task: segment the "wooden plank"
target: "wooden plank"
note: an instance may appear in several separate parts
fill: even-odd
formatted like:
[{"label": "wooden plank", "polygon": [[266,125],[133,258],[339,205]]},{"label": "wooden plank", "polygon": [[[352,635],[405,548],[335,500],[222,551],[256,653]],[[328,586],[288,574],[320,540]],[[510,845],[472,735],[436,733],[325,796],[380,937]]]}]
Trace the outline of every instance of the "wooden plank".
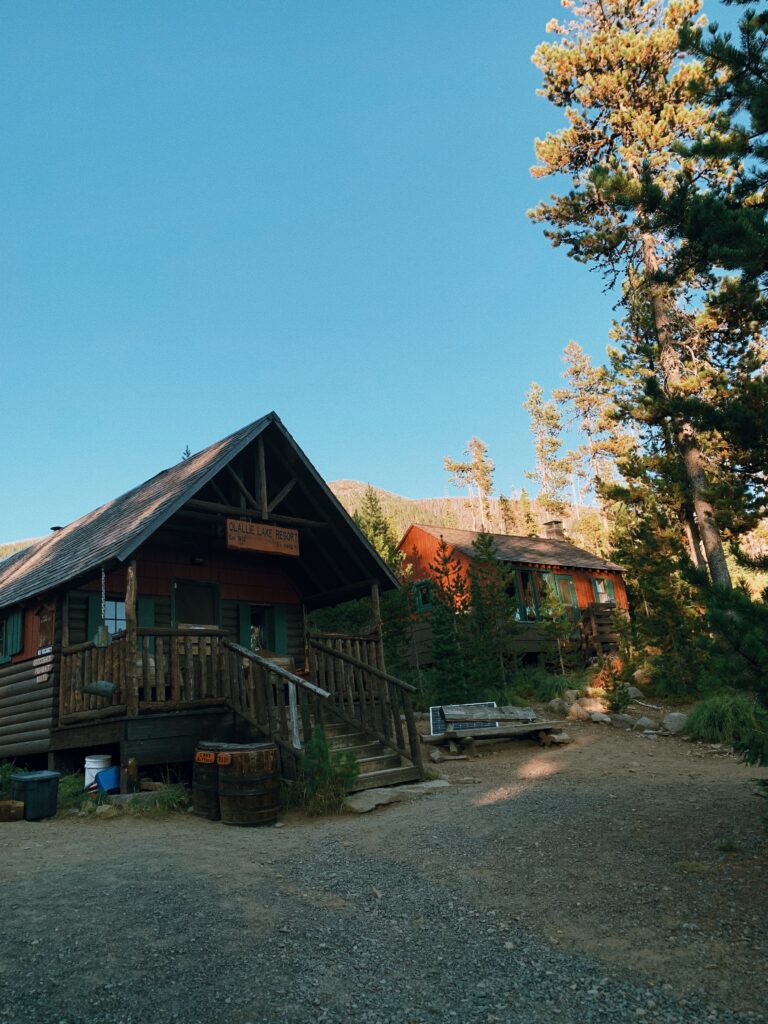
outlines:
[{"label": "wooden plank", "polygon": [[140,700],[149,701],[153,700],[153,689],[150,666],[150,643],[149,638],[145,637],[139,638],[141,654],[141,677],[142,683]]},{"label": "wooden plank", "polygon": [[137,584],[136,563],[134,559],[128,564],[125,603],[126,631],[126,701],[129,716],[138,714],[137,623]]},{"label": "wooden plank", "polygon": [[155,640],[155,684],[156,700],[161,701],[166,701],[166,660],[165,656],[166,646],[166,642],[163,637]]},{"label": "wooden plank", "polygon": [[181,699],[182,691],[182,681],[178,641],[174,638],[169,641],[170,657],[170,667],[171,699],[178,702]]},{"label": "wooden plank", "polygon": [[446,723],[457,722],[481,722],[496,721],[513,722],[517,721],[524,722],[533,722],[536,718],[536,712],[531,708],[522,708],[511,706],[496,708],[481,708],[458,705],[444,705],[442,709]]},{"label": "wooden plank", "polygon": [[208,647],[210,641],[201,639],[198,643],[198,658],[200,669],[200,696],[204,698],[212,696],[209,687],[209,668]]},{"label": "wooden plank", "polygon": [[193,654],[193,645],[192,640],[188,635],[183,640],[184,652],[184,689],[183,698],[188,701],[195,699],[196,690],[195,669]]},{"label": "wooden plank", "polygon": [[267,520],[269,513],[268,492],[266,472],[266,466],[265,449],[263,436],[259,436],[257,442],[258,463],[261,513],[262,520]]},{"label": "wooden plank", "polygon": [[124,704],[120,705],[115,705],[91,711],[82,711],[70,713],[60,718],[60,724],[63,725],[76,722],[97,721],[105,718],[116,717],[127,714],[127,706]]},{"label": "wooden plank", "polygon": [[558,721],[543,721],[530,723],[508,724],[495,729],[487,729],[447,730],[444,734],[437,736],[432,736],[421,734],[421,742],[430,745],[439,744],[447,740],[463,741],[463,739],[502,738],[532,734],[540,732],[562,731],[566,725],[566,721],[560,720]]}]

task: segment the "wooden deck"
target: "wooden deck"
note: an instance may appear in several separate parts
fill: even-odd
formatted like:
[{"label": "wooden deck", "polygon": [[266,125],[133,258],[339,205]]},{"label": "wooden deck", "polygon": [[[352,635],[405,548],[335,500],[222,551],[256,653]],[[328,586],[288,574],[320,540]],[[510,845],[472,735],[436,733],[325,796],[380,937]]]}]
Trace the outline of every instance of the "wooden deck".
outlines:
[{"label": "wooden deck", "polygon": [[308,638],[309,670],[297,672],[231,641],[221,629],[166,629],[141,627],[114,635],[106,648],[90,642],[63,648],[61,658],[58,723],[51,742],[52,751],[120,744],[122,763],[131,755],[143,764],[188,760],[195,739],[232,739],[238,735],[268,737],[281,748],[284,776],[293,778],[315,725],[343,725],[349,733],[381,745],[387,756],[396,758],[396,768],[418,778],[423,774],[420,745],[410,700],[415,688],[383,671],[380,641],[375,637],[312,636]]}]

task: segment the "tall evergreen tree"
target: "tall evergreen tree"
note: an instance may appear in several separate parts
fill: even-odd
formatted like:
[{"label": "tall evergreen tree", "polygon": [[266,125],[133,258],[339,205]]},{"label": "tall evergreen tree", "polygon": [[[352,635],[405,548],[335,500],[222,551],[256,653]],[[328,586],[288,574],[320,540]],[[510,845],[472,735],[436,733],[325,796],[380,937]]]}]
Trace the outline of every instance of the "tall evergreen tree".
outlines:
[{"label": "tall evergreen tree", "polygon": [[466,487],[468,492],[468,503],[472,516],[473,529],[479,528],[486,530],[491,527],[491,512],[490,501],[493,490],[494,464],[489,455],[487,445],[477,437],[473,437],[468,443],[464,454],[470,457],[464,462],[445,456],[443,461],[445,470],[450,474],[450,482],[457,488]]},{"label": "tall evergreen tree", "polygon": [[571,467],[570,461],[562,452],[562,421],[555,402],[545,400],[543,390],[538,383],[532,382],[523,407],[529,414],[535,454],[535,471],[525,473],[528,478],[537,481],[539,488],[538,501],[548,515],[562,516],[566,510],[565,490],[568,485]]},{"label": "tall evergreen tree", "polygon": [[390,569],[398,576],[402,571],[403,554],[398,548],[398,541],[392,525],[385,515],[378,495],[374,488],[369,484],[366,488],[360,508],[353,515],[354,521]]},{"label": "tall evergreen tree", "polygon": [[[721,394],[742,377],[744,346],[731,347],[723,364],[727,346],[722,319],[713,322],[695,312],[702,309],[702,282],[693,275],[670,277],[675,254],[666,235],[659,231],[647,201],[648,183],[663,194],[671,194],[680,173],[690,174],[702,185],[715,185],[729,175],[728,163],[714,151],[682,154],[680,148],[695,141],[716,142],[720,134],[707,103],[697,99],[710,84],[704,67],[680,50],[679,33],[694,26],[701,0],[582,0],[564,0],[573,17],[567,23],[549,22],[557,41],[540,45],[533,60],[545,75],[541,93],[567,111],[568,127],[537,141],[538,164],[534,175],[568,174],[574,183],[571,191],[541,204],[533,213],[555,245],[567,244],[571,258],[599,267],[611,282],[622,282],[627,315],[625,325],[635,339],[642,337],[633,371],[645,392],[644,404],[637,403],[629,414],[651,427],[653,445],[660,441],[667,448],[668,463],[676,462],[683,507],[691,507],[690,528],[697,533],[703,559],[714,583],[727,589],[731,585],[716,508],[716,484],[713,480],[721,437],[712,442],[711,394],[717,385]],[[730,480],[734,497],[739,485],[738,472]],[[740,499],[745,500],[747,485],[742,482]]]}]

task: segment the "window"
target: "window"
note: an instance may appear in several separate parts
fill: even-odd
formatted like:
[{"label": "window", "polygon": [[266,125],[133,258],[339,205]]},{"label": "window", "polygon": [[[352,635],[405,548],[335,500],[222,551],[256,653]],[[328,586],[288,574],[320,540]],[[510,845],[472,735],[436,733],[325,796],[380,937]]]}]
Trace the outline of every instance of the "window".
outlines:
[{"label": "window", "polygon": [[597,603],[610,603],[615,602],[615,595],[613,581],[606,578],[593,578],[592,583],[594,596]]},{"label": "window", "polygon": [[433,607],[431,592],[431,586],[429,581],[421,581],[414,584],[415,607],[417,612],[424,612],[431,611]]},{"label": "window", "polygon": [[518,608],[517,617],[518,621],[534,621],[538,619],[538,602],[534,582],[534,573],[529,570],[521,570],[517,573],[518,599]]},{"label": "window", "polygon": [[23,646],[23,613],[20,608],[0,617],[0,664],[9,662],[12,656],[20,652]]},{"label": "window", "polygon": [[104,620],[110,634],[111,635],[126,629],[125,606],[125,602],[116,600],[105,600],[105,609]]},{"label": "window", "polygon": [[174,625],[179,626],[218,626],[220,622],[220,610],[219,590],[216,584],[177,580],[174,584],[173,594],[174,598]]}]

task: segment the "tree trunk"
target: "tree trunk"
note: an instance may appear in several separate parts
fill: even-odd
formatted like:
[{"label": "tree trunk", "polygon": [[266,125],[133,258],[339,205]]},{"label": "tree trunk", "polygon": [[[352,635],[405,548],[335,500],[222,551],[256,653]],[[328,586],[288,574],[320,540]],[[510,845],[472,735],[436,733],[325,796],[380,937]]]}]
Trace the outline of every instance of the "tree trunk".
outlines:
[{"label": "tree trunk", "polygon": [[706,561],[703,556],[700,536],[697,523],[694,516],[693,507],[687,503],[681,510],[680,516],[686,536],[687,541],[692,562],[697,569],[702,571],[706,571]]},{"label": "tree trunk", "polygon": [[[713,505],[708,498],[708,485],[703,458],[692,423],[682,420],[674,424],[675,443],[685,469],[699,532],[712,584],[729,590],[732,585]],[[673,393],[679,389],[683,379],[680,355],[673,341],[669,312],[669,299],[663,286],[654,281],[659,269],[655,240],[652,234],[645,232],[641,235],[644,266],[649,285],[653,315],[659,347],[659,363],[665,377],[667,390]]]}]

